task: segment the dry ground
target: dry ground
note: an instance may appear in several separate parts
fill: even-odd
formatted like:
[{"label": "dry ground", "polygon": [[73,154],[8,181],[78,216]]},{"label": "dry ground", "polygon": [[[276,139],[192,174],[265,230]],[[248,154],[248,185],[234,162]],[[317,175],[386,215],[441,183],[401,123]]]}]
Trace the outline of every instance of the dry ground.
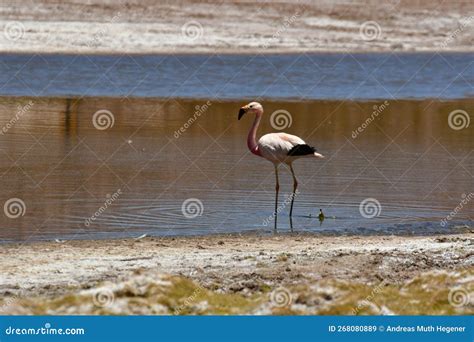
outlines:
[{"label": "dry ground", "polygon": [[474,3],[470,1],[403,1],[397,0],[381,1],[342,1],[338,0],[308,1],[265,1],[258,2],[236,1],[200,1],[180,0],[176,1],[128,0],[71,0],[67,1],[39,0],[10,0],[0,4],[0,52],[83,53],[247,53],[331,52],[392,51],[473,51],[474,32]]},{"label": "dry ground", "polygon": [[[382,236],[360,237],[355,236],[321,237],[305,235],[265,236],[223,236],[176,238],[146,238],[138,240],[75,241],[4,245],[0,250],[0,293],[4,296],[2,310],[7,313],[126,313],[243,313],[264,314],[275,313],[308,314],[318,313],[347,314],[415,313],[449,314],[474,312],[474,303],[470,297],[474,288],[474,235],[470,232],[458,235],[422,237]],[[460,288],[457,299],[462,305],[452,305],[452,291]]]}]

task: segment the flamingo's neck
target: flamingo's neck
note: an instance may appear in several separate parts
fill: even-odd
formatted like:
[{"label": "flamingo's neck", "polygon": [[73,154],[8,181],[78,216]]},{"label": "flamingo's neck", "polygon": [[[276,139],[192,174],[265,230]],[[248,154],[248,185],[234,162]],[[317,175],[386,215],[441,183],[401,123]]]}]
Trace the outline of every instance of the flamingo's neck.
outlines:
[{"label": "flamingo's neck", "polygon": [[261,118],[261,114],[256,114],[255,119],[251,128],[248,135],[247,141],[247,145],[250,151],[254,154],[261,157],[261,153],[258,147],[256,136],[257,131]]}]

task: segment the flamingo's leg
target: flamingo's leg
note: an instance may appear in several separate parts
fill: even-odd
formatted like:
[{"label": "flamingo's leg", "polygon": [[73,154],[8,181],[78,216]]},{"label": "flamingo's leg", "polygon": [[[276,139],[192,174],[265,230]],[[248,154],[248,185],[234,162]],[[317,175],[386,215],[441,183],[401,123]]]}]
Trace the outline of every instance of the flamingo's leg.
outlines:
[{"label": "flamingo's leg", "polygon": [[278,206],[278,202],[279,184],[278,169],[278,165],[276,164],[274,164],[275,170],[276,183],[275,188],[275,201],[274,220],[274,229],[277,230],[277,224]]},{"label": "flamingo's leg", "polygon": [[291,221],[293,208],[294,201],[296,194],[298,184],[291,162],[289,165],[293,178],[293,191],[291,200],[290,213],[289,212],[290,219]]}]

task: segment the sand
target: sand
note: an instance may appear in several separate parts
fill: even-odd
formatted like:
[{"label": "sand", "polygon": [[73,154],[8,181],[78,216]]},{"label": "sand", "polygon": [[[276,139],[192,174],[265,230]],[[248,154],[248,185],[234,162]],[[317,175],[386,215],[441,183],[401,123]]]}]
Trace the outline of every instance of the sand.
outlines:
[{"label": "sand", "polygon": [[109,0],[63,1],[42,0],[33,2],[14,0],[0,5],[0,52],[119,54],[162,53],[252,53],[331,52],[396,51],[473,51],[474,7],[473,1],[438,2],[424,1],[398,1],[373,2],[368,5],[366,1],[311,1],[283,2],[269,1],[252,3],[244,1],[218,1],[200,2],[188,0],[172,1],[113,1]]},{"label": "sand", "polygon": [[[235,235],[177,238],[150,238],[119,240],[47,242],[2,245],[0,252],[0,293],[3,299],[2,311],[9,314],[82,314],[86,313],[115,314],[231,313],[260,314],[284,313],[293,314],[352,314],[415,313],[452,314],[474,312],[473,302],[454,307],[448,297],[451,290],[460,288],[467,293],[474,291],[474,233],[467,232],[459,235],[443,236],[336,236],[280,235],[275,236]],[[92,300],[98,292],[113,297],[113,305],[97,305],[97,300]],[[285,293],[292,299],[280,306],[278,299],[285,300]],[[370,296],[369,304],[356,307]],[[408,295],[411,304],[406,306]],[[375,289],[378,299],[373,299]]]}]

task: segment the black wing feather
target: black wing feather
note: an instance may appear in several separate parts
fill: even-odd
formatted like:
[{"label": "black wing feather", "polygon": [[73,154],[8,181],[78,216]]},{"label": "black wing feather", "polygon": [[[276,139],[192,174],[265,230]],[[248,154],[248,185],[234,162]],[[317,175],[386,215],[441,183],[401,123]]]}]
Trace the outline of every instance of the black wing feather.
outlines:
[{"label": "black wing feather", "polygon": [[306,144],[299,144],[292,147],[292,148],[288,153],[287,155],[290,156],[301,156],[305,155],[314,154],[315,151],[316,153],[316,149],[313,147]]}]

